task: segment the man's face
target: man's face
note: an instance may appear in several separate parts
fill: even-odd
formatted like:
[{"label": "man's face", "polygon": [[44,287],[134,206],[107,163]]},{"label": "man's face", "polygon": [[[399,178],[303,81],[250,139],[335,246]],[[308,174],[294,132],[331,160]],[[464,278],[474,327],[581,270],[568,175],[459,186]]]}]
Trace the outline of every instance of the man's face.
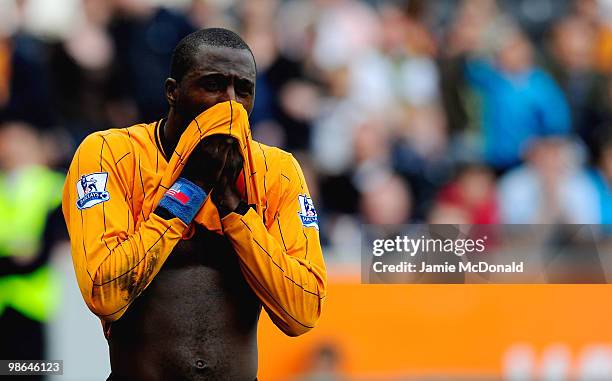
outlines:
[{"label": "man's face", "polygon": [[202,46],[195,54],[194,64],[191,68],[178,83],[167,85],[166,90],[169,101],[174,107],[177,114],[185,120],[191,121],[202,112],[219,103],[233,100],[243,105],[249,114],[253,108],[255,89],[256,70],[252,55],[248,50],[223,47],[216,47]]}]

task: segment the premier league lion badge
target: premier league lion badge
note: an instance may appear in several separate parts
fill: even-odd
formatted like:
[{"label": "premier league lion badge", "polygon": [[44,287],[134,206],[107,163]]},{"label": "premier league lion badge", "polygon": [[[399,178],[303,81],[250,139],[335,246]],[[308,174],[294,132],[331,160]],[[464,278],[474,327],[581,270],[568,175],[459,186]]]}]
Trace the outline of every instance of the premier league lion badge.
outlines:
[{"label": "premier league lion badge", "polygon": [[81,177],[77,184],[78,199],[76,203],[78,208],[81,210],[89,208],[100,203],[108,201],[110,198],[109,192],[106,191],[106,187],[108,178],[108,173],[104,172],[105,173],[94,173],[80,176]]},{"label": "premier league lion badge", "polygon": [[306,195],[299,195],[298,197],[300,208],[301,209],[298,213],[302,221],[302,224],[306,227],[315,227],[318,231],[318,217],[312,199]]}]

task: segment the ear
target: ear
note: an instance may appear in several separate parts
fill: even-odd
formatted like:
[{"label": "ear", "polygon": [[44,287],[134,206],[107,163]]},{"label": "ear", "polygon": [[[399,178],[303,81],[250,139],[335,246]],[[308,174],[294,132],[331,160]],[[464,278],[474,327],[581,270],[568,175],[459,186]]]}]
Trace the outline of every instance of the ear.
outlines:
[{"label": "ear", "polygon": [[167,78],[164,85],[165,87],[165,93],[166,99],[170,107],[174,107],[178,96],[178,83],[175,79],[171,78]]}]

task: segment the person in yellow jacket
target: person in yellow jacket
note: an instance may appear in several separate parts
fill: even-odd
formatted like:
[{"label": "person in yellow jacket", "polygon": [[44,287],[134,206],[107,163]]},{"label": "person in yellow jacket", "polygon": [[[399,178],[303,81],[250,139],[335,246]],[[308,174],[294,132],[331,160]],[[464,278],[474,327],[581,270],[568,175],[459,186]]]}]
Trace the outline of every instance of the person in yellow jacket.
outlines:
[{"label": "person in yellow jacket", "polygon": [[80,290],[88,307],[101,319],[110,348],[111,380],[254,380],[257,376],[257,324],[262,305],[274,323],[289,336],[301,335],[316,326],[326,294],[326,271],[319,239],[317,215],[300,166],[290,153],[253,141],[247,119],[254,102],[256,69],[252,52],[238,35],[223,28],[202,29],[186,37],[175,48],[165,92],[170,108],[167,118],[151,123],[93,133],[84,140],[76,152],[64,186],[63,211],[70,236],[74,266]]},{"label": "person in yellow jacket", "polygon": [[[46,356],[45,328],[47,323],[58,307],[61,293],[59,278],[49,264],[52,253],[57,244],[66,240],[65,226],[59,209],[65,175],[46,167],[39,135],[32,126],[15,120],[0,124],[0,359],[13,360],[44,360]],[[43,378],[32,376],[31,380]]]}]

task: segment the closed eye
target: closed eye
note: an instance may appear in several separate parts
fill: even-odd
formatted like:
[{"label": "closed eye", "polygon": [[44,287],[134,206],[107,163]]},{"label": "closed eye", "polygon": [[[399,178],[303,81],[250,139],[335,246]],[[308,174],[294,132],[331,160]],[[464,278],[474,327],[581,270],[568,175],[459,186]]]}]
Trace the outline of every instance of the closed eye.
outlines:
[{"label": "closed eye", "polygon": [[200,83],[203,88],[208,91],[215,92],[220,91],[224,91],[227,87],[228,83],[228,79],[224,76],[219,74],[213,74],[202,77]]},{"label": "closed eye", "polygon": [[244,96],[249,96],[253,94],[254,90],[254,85],[251,81],[244,79],[236,78],[234,81],[234,86],[236,93],[241,95]]}]

